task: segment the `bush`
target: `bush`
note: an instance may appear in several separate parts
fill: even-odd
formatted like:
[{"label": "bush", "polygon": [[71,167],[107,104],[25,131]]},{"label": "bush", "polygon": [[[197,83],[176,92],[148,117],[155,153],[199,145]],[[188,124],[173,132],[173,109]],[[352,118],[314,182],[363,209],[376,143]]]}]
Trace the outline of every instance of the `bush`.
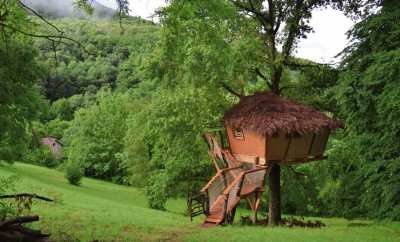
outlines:
[{"label": "bush", "polygon": [[74,164],[68,164],[67,169],[66,167],[66,172],[65,176],[69,183],[73,185],[80,185],[83,174],[82,170],[78,165]]},{"label": "bush", "polygon": [[48,147],[42,146],[44,147],[40,147],[33,150],[27,155],[26,160],[30,163],[42,166],[51,167],[55,167],[61,163],[61,160],[56,159],[52,153],[50,151]]}]

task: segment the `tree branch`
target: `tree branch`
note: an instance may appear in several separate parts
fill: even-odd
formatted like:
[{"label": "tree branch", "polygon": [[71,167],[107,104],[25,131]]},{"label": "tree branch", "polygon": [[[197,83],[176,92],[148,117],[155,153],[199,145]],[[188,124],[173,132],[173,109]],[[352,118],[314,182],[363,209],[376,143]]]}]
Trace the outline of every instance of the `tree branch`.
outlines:
[{"label": "tree branch", "polygon": [[298,34],[297,32],[300,31],[298,26],[302,17],[302,13],[301,9],[303,8],[303,0],[296,0],[295,8],[293,11],[292,21],[287,21],[289,31],[285,42],[283,45],[282,50],[283,61],[285,62],[288,59],[292,49],[295,42],[295,38],[296,38]]},{"label": "tree branch", "polygon": [[0,22],[0,26],[2,26],[5,28],[7,28],[24,35],[36,38],[43,38],[56,43],[61,43],[67,45],[69,45],[70,44],[61,40],[67,40],[72,42],[77,45],[87,53],[91,55],[97,55],[94,53],[89,51],[78,41],[69,37],[61,35],[47,35],[37,34],[26,32],[22,30],[16,28],[12,26]]},{"label": "tree branch", "polygon": [[31,12],[36,16],[46,23],[47,24],[54,28],[57,31],[62,34],[64,34],[64,31],[63,31],[49,21],[36,11],[33,9],[29,7],[25,4],[19,0],[17,0],[20,5],[24,8]]},{"label": "tree branch", "polygon": [[272,85],[269,79],[263,74],[262,73],[259,69],[260,68],[255,68],[254,70],[258,76],[259,76],[265,81],[266,81],[267,84],[270,89],[272,89]]},{"label": "tree branch", "polygon": [[307,175],[307,174],[296,171],[292,166],[288,166],[289,169],[298,177],[299,176],[306,177]]},{"label": "tree branch", "polygon": [[50,202],[52,202],[55,200],[46,197],[34,194],[25,193],[21,193],[19,194],[5,195],[1,195],[0,198],[1,199],[15,198],[28,197],[34,198]]},{"label": "tree branch", "polygon": [[0,223],[0,230],[5,229],[15,224],[29,223],[32,222],[37,221],[39,220],[39,216],[35,215],[33,216],[26,216],[18,217],[6,220]]},{"label": "tree branch", "polygon": [[221,82],[222,87],[228,91],[230,93],[235,96],[239,97],[239,98],[243,97],[243,95],[233,90],[233,89],[223,82]]}]

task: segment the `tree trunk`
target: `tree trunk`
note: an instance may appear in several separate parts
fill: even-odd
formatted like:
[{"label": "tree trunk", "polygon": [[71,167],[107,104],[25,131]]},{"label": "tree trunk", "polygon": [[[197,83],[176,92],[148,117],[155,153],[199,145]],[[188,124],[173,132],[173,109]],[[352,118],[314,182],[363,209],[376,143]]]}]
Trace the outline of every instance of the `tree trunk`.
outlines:
[{"label": "tree trunk", "polygon": [[[281,202],[280,179],[280,167],[278,164],[274,164],[271,169],[269,176],[269,200],[268,223],[269,226],[275,226],[279,224],[281,220]],[[283,70],[282,66],[276,65],[272,67],[271,80],[272,86],[271,91],[277,95],[280,95],[280,88],[279,86]]]},{"label": "tree trunk", "polygon": [[280,183],[280,166],[276,164],[274,164],[270,172],[269,177],[269,203],[268,224],[270,226],[275,226],[279,224],[281,220],[281,204]]}]

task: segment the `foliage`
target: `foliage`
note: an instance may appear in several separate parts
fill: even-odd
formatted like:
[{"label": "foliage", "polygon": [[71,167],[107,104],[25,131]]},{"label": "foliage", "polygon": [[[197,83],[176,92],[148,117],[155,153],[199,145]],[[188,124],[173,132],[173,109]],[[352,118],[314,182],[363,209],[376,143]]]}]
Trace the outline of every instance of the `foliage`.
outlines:
[{"label": "foliage", "polygon": [[140,183],[146,185],[146,190],[149,197],[150,205],[155,208],[162,208],[167,198],[199,189],[199,181],[204,182],[209,173],[210,164],[207,157],[206,146],[202,137],[202,133],[208,127],[217,125],[221,114],[219,100],[215,98],[217,94],[200,88],[181,87],[175,96],[171,96],[167,90],[161,90],[153,97],[152,101],[139,112],[132,115],[128,123],[129,130],[125,140],[125,161],[132,167],[133,181],[134,185]]},{"label": "foliage", "polygon": [[24,11],[18,7],[16,1],[6,1],[8,2],[0,5],[0,35],[1,39],[0,44],[0,124],[0,160],[13,161],[20,159],[27,148],[29,141],[28,131],[30,121],[38,118],[41,112],[41,108],[44,102],[36,85],[36,81],[40,73],[40,68],[35,60],[36,52],[32,47],[32,41],[19,33],[3,27],[3,25],[12,25],[18,28],[32,28],[31,23]]},{"label": "foliage", "polygon": [[[236,31],[235,21],[239,21],[232,6],[218,2],[192,2],[185,4],[173,4],[164,11],[165,17],[162,22],[166,25],[162,30],[161,39],[156,48],[149,56],[145,56],[140,76],[146,81],[140,84],[134,92],[141,100],[141,108],[130,117],[128,133],[125,139],[125,150],[123,158],[131,168],[132,184],[145,186],[151,207],[161,209],[168,198],[186,194],[198,190],[200,186],[211,174],[212,167],[207,156],[206,147],[202,135],[208,128],[220,127],[221,116],[232,99],[221,88],[223,83],[228,83],[238,87],[243,86],[244,80],[250,80],[249,68],[253,54],[253,36],[245,35],[234,38],[229,35],[230,31]],[[205,24],[202,20],[203,16],[195,14],[204,7],[210,12],[212,19]],[[181,17],[191,22],[182,22]]]},{"label": "foliage", "polygon": [[[1,176],[0,179],[0,195],[7,195],[15,191],[15,186],[18,180],[18,177],[14,175],[15,176],[7,176],[9,177]],[[15,204],[11,203],[8,202],[4,200],[0,200],[0,221],[4,220],[7,216],[15,214],[16,212]]]},{"label": "foliage", "polygon": [[377,218],[387,218],[399,220],[400,192],[400,181],[398,177],[400,170],[400,143],[398,138],[400,133],[399,119],[400,115],[400,103],[398,99],[400,92],[398,86],[400,55],[399,43],[400,37],[400,29],[398,24],[400,9],[397,1],[383,1],[383,7],[376,13],[359,22],[350,33],[353,39],[353,43],[345,51],[344,69],[340,76],[340,81],[333,91],[338,104],[341,116],[346,120],[347,130],[341,142],[332,150],[331,161],[337,163],[330,168],[332,172],[330,184],[336,184],[331,191],[330,197],[335,196],[339,206],[345,216],[365,216]]},{"label": "foliage", "polygon": [[73,185],[80,185],[82,177],[83,177],[83,173],[81,168],[78,164],[70,162],[66,167],[65,172],[65,176],[69,183]]},{"label": "foliage", "polygon": [[[135,78],[135,73],[140,70],[133,65],[127,67],[128,63],[133,63],[140,62],[141,53],[152,50],[157,35],[158,27],[149,23],[145,23],[135,20],[131,20],[124,22],[124,35],[119,34],[120,28],[117,22],[109,20],[105,20],[87,21],[67,18],[54,21],[54,24],[68,36],[83,44],[83,47],[72,45],[54,45],[50,42],[44,39],[39,39],[35,40],[35,47],[41,51],[39,61],[47,70],[43,78],[41,78],[41,85],[47,98],[53,101],[79,94],[84,94],[95,93],[102,87],[107,87],[115,88],[118,83],[130,83],[134,84],[140,81]],[[72,118],[70,112],[67,112],[68,119]],[[41,27],[45,29],[49,27],[45,26]]]},{"label": "foliage", "polygon": [[46,123],[46,136],[54,137],[55,138],[59,140],[60,140],[63,138],[65,130],[69,129],[70,123],[69,121],[62,120],[57,118],[57,119],[50,120],[50,121]]},{"label": "foliage", "polygon": [[55,158],[48,147],[40,145],[40,146],[36,148],[31,150],[25,157],[25,161],[34,164],[50,167],[55,167],[59,165],[61,161],[61,160]]},{"label": "foliage", "polygon": [[79,164],[84,170],[84,174],[88,176],[111,180],[122,183],[127,172],[125,166],[118,157],[118,153],[122,152],[123,146],[123,140],[126,130],[126,120],[129,113],[131,100],[129,94],[121,93],[112,93],[108,90],[102,90],[97,95],[96,103],[85,108],[82,108],[75,113],[75,117],[70,126],[65,132],[65,141],[67,145],[66,153],[69,161],[75,164]]}]

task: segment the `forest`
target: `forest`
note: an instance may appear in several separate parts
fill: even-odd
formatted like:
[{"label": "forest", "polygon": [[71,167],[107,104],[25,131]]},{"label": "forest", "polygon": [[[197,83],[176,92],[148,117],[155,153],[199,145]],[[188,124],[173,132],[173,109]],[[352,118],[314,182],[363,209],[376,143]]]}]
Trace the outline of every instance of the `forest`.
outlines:
[{"label": "forest", "polygon": [[[0,0],[0,239],[10,218],[38,214],[41,220],[32,227],[50,233],[50,241],[216,241],[220,235],[228,241],[333,241],[400,241],[400,2],[393,0],[226,0],[201,1],[170,0],[166,6],[157,10],[158,22],[128,15],[135,5],[118,0],[115,13],[95,1],[75,0],[73,4],[76,15],[59,15],[44,6],[32,6],[21,0]],[[311,229],[243,225],[245,220],[237,216],[234,224],[208,230],[199,228],[200,220],[189,223],[186,201],[200,190],[215,174],[202,134],[223,129],[223,114],[244,97],[266,90],[270,91],[312,107],[344,123],[345,127],[332,133],[325,152],[327,159],[298,165],[280,166],[280,210],[284,218],[307,218],[322,220],[327,228]],[[338,10],[356,21],[348,34],[348,45],[339,53],[340,63],[326,64],[294,57],[298,42],[314,30],[309,24],[314,9],[329,7]],[[271,192],[268,188],[270,180],[266,179],[265,191],[261,197],[260,218],[267,215]],[[249,214],[249,205],[240,202],[238,212],[243,218]],[[6,195],[30,193],[31,197],[10,199]],[[49,196],[53,202],[36,201],[37,195]],[[62,149],[56,151],[44,143],[49,140]],[[254,237],[239,237],[247,233]]]}]

